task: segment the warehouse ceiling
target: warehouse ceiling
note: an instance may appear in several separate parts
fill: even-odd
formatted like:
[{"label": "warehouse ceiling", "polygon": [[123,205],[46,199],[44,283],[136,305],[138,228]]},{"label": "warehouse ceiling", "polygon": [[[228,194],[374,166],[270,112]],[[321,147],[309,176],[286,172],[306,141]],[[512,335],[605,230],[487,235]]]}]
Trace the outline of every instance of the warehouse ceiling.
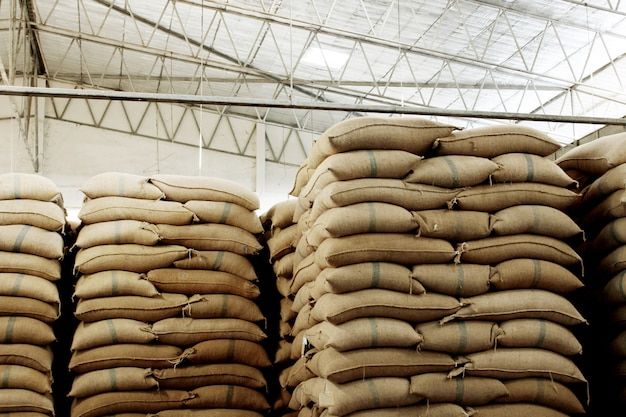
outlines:
[{"label": "warehouse ceiling", "polygon": [[[626,0],[453,0],[233,0],[229,1],[171,0],[5,0],[0,1],[0,17],[2,24],[0,57],[6,72],[2,77],[5,83],[35,72],[49,84],[132,91],[248,97],[272,100],[312,100],[343,103],[409,105],[449,109],[617,117],[626,116]],[[352,114],[341,112],[222,107],[210,109],[221,114],[237,114],[303,130],[320,131]],[[601,126],[522,122],[546,131],[565,144],[573,141]],[[461,126],[503,123],[476,119],[442,119]],[[27,37],[20,47],[20,33]]]}]

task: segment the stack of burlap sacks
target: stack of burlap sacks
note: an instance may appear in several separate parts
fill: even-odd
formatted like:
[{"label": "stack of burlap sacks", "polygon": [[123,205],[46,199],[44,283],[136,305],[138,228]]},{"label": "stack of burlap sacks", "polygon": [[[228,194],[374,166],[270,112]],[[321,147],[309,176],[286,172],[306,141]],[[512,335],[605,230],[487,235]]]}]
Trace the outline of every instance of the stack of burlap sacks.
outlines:
[{"label": "stack of burlap sacks", "polygon": [[258,206],[257,196],[234,183],[211,178],[158,175],[148,178],[126,174],[106,173],[92,178],[82,189],[87,199],[79,215],[83,225],[78,234],[75,272],[80,275],[75,288],[77,303],[75,314],[80,321],[73,340],[70,368],[76,375],[70,395],[75,398],[72,410],[72,417],[96,417],[109,415],[142,416],[153,413],[161,417],[191,415],[218,417],[257,417],[269,407],[264,395],[266,380],[259,369],[270,365],[266,352],[260,343],[266,336],[258,324],[263,324],[264,317],[254,300],[258,297],[257,276],[248,256],[257,254],[262,248],[255,235],[262,233],[262,226],[254,211]]},{"label": "stack of burlap sacks", "polygon": [[587,266],[591,273],[590,310],[595,319],[592,325],[592,333],[589,343],[589,349],[594,354],[592,359],[594,376],[592,387],[596,398],[595,405],[599,413],[612,413],[626,404],[626,139],[626,132],[604,137],[579,146],[569,151],[556,161],[563,168],[587,179],[589,185],[582,191],[582,201],[577,214],[587,233],[588,242],[584,249]]},{"label": "stack of burlap sacks", "polygon": [[299,197],[294,217],[302,234],[293,257],[294,272],[288,288],[296,318],[291,330],[293,364],[280,375],[281,386],[294,390],[289,406],[301,416],[467,416],[546,417],[585,412],[583,406],[567,385],[584,385],[586,379],[568,357],[581,353],[581,346],[567,327],[586,321],[563,295],[580,287],[581,259],[564,241],[581,237],[581,229],[562,211],[577,201],[578,195],[566,188],[575,182],[546,157],[560,146],[537,131],[519,126],[506,126],[459,131],[451,127],[416,118],[359,118],[335,125],[319,138],[297,176],[293,194]]},{"label": "stack of burlap sacks", "polygon": [[61,195],[57,187],[48,179],[32,174],[0,174],[0,414],[14,416],[49,416],[54,414],[52,395],[52,352],[50,346],[56,340],[52,325],[59,315],[60,307],[60,298],[55,282],[61,279],[61,259],[64,254],[64,240],[62,236],[65,224],[65,212]]},{"label": "stack of burlap sacks", "polygon": [[[293,337],[291,331],[297,314],[292,309],[293,297],[289,289],[290,283],[293,273],[293,260],[295,256],[295,246],[299,239],[301,234],[297,224],[293,220],[297,201],[293,199],[276,204],[261,216],[261,221],[265,228],[270,260],[276,279],[276,286],[280,296],[280,311],[278,329],[279,339],[274,360],[278,373],[295,362],[291,357]],[[288,406],[291,396],[291,390],[283,386],[273,406],[274,411],[280,415],[289,414]]]}]

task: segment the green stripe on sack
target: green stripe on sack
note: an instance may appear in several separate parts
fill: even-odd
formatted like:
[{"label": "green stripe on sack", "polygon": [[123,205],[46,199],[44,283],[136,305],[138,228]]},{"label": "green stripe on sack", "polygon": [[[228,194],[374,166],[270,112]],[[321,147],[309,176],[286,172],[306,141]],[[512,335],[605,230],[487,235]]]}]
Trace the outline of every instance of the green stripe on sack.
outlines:
[{"label": "green stripe on sack", "polygon": [[372,379],[370,378],[366,380],[367,382],[367,386],[371,396],[374,402],[374,406],[371,408],[380,408],[380,404],[381,402],[379,393]]},{"label": "green stripe on sack", "polygon": [[541,264],[539,260],[535,259],[531,262],[533,262],[533,278],[531,283],[530,288],[536,288],[539,283],[541,279]]},{"label": "green stripe on sack", "polygon": [[542,379],[536,379],[537,387],[537,392],[534,403],[535,402],[539,404],[545,404],[546,402],[546,392],[545,394],[546,389],[546,385],[544,380]]},{"label": "green stripe on sack", "polygon": [[525,153],[524,157],[526,160],[527,171],[527,175],[526,182],[533,182],[534,180],[535,174],[534,163],[530,155],[526,154]]},{"label": "green stripe on sack", "polygon": [[220,294],[222,295],[221,300],[222,298],[222,303],[221,305],[219,318],[220,317],[222,318],[227,317],[228,305],[228,298],[229,300],[228,294]]},{"label": "green stripe on sack", "polygon": [[115,368],[112,368],[108,370],[108,372],[109,380],[111,388],[112,391],[116,391],[118,390],[117,379],[117,373]]},{"label": "green stripe on sack", "polygon": [[232,385],[228,385],[226,396],[226,402],[225,406],[228,408],[230,408],[232,406],[232,402],[234,394],[234,386]]},{"label": "green stripe on sack", "polygon": [[377,164],[374,152],[370,150],[367,153],[369,158],[370,166],[370,176],[373,177],[377,177]]},{"label": "green stripe on sack", "polygon": [[227,355],[226,360],[230,362],[231,361],[233,361],[235,352],[235,339],[229,339],[227,350]]},{"label": "green stripe on sack", "polygon": [[372,272],[371,287],[374,288],[378,288],[378,287],[380,283],[380,263],[378,262],[372,262]]},{"label": "green stripe on sack", "polygon": [[8,343],[9,344],[13,342],[12,338],[13,338],[14,329],[15,325],[16,318],[17,317],[13,316],[8,319],[5,331],[4,340],[3,344],[4,343]]},{"label": "green stripe on sack", "polygon": [[377,227],[376,216],[376,210],[374,204],[375,203],[370,202],[368,203],[367,203],[369,215],[369,219],[368,232],[375,232]]},{"label": "green stripe on sack", "polygon": [[459,343],[457,351],[459,353],[465,353],[466,349],[467,349],[468,339],[468,332],[467,325],[465,322],[461,321],[459,323],[458,321],[459,335]]},{"label": "green stripe on sack", "polygon": [[120,244],[121,242],[121,226],[120,221],[115,221],[113,227],[114,227],[113,234],[114,241],[116,244]]},{"label": "green stripe on sack", "polygon": [[18,295],[22,285],[25,278],[24,274],[18,273],[10,293],[11,296],[15,296]]},{"label": "green stripe on sack", "polygon": [[109,334],[114,345],[118,343],[118,336],[116,332],[114,324],[112,320],[113,319],[107,319],[106,321],[109,332]]},{"label": "green stripe on sack", "polygon": [[111,288],[111,294],[114,296],[118,295],[119,291],[119,279],[117,271],[112,271]]},{"label": "green stripe on sack", "polygon": [[21,175],[15,175],[13,176],[14,180],[14,189],[13,191],[15,200],[16,199],[21,199],[22,194],[21,191]]},{"label": "green stripe on sack", "polygon": [[462,404],[464,396],[464,379],[461,377],[457,377],[456,379],[455,377],[456,387],[455,398],[455,402],[459,404]]},{"label": "green stripe on sack", "polygon": [[11,251],[14,252],[20,252],[21,248],[21,247],[26,236],[33,226],[25,225],[20,229],[20,230],[17,236],[14,244]]},{"label": "green stripe on sack", "polygon": [[222,214],[218,222],[220,224],[224,224],[228,218],[230,214],[232,207],[232,203],[224,203],[224,208],[222,212]]},{"label": "green stripe on sack", "polygon": [[0,388],[9,388],[10,376],[11,371],[12,367],[8,366],[7,365],[4,369],[0,378]]},{"label": "green stripe on sack", "polygon": [[443,159],[449,167],[450,173],[452,176],[453,182],[452,187],[455,188],[459,187],[460,181],[460,176],[457,168],[454,162],[450,157],[444,155]]},{"label": "green stripe on sack", "polygon": [[216,259],[215,259],[211,268],[211,269],[215,270],[219,270],[220,266],[221,267],[224,255],[224,252],[220,250],[216,256]]},{"label": "green stripe on sack", "polygon": [[463,268],[459,265],[456,269],[457,269],[457,285],[456,292],[455,294],[456,298],[460,298],[462,295],[462,289],[463,291],[465,277],[464,276],[464,272]]},{"label": "green stripe on sack", "polygon": [[621,294],[623,300],[626,300],[626,281],[625,279],[626,275],[626,270],[622,272],[621,275],[619,282],[618,281],[619,286],[619,290]]},{"label": "green stripe on sack", "polygon": [[372,347],[378,346],[378,338],[379,340],[376,322],[376,318],[368,318],[368,322],[370,327],[370,331],[371,345]]},{"label": "green stripe on sack", "polygon": [[542,348],[545,341],[547,331],[546,324],[545,320],[539,320],[539,331],[538,340],[536,346],[536,347],[541,348]]}]

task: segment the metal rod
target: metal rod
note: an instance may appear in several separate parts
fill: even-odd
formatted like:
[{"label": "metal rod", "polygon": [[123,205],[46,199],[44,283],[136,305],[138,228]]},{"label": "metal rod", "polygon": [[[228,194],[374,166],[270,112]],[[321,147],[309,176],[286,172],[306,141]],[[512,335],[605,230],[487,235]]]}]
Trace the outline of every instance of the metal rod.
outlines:
[{"label": "metal rod", "polygon": [[183,94],[113,91],[84,89],[14,86],[1,85],[0,90],[0,95],[13,96],[30,96],[60,98],[73,98],[84,99],[172,103],[198,105],[274,108],[352,112],[402,114],[491,119],[516,120],[586,124],[609,125],[619,125],[626,126],[626,118],[614,118],[583,116],[571,116],[548,114],[536,114],[505,112],[475,111],[388,105],[351,104],[305,101],[297,101],[293,102],[262,99],[236,97],[206,96]]}]

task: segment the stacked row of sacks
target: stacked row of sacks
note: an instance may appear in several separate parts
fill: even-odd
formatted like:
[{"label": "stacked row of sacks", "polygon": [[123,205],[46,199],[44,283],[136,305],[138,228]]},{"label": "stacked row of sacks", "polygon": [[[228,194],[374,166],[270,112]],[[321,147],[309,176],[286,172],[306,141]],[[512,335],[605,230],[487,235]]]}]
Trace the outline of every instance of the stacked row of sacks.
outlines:
[{"label": "stacked row of sacks", "polygon": [[[293,260],[295,256],[295,246],[301,234],[297,224],[293,220],[297,200],[292,199],[276,204],[260,217],[266,231],[267,245],[269,252],[269,259],[276,277],[276,287],[280,296],[280,304],[278,326],[278,333],[279,339],[274,358],[275,372],[281,372],[295,362],[291,357],[293,337],[291,331],[295,322],[296,313],[292,309],[293,297],[289,290],[290,282],[293,272]],[[286,387],[282,387],[278,396],[272,407],[278,415],[289,415],[288,405],[291,397],[291,390]]]},{"label": "stacked row of sacks", "polygon": [[248,258],[262,249],[255,235],[262,233],[262,226],[254,211],[259,206],[257,197],[237,184],[212,178],[161,175],[148,178],[125,174],[105,173],[92,178],[82,189],[87,198],[79,214],[82,224],[76,243],[75,272],[80,275],[75,287],[76,316],[80,322],[73,338],[70,368],[76,376],[70,394],[74,399],[72,417],[96,417],[109,415],[142,416],[152,413],[162,416],[198,415],[216,417],[257,417],[269,407],[264,395],[266,380],[260,369],[271,364],[260,342],[267,337],[261,328],[264,317],[254,300],[259,296],[256,273]]},{"label": "stacked row of sacks", "polygon": [[65,212],[61,195],[57,187],[48,179],[32,174],[0,174],[0,415],[52,416],[54,412],[52,393],[52,358],[51,344],[56,341],[52,323],[59,317],[60,300],[56,282],[61,279],[61,259],[64,254],[64,242]]},{"label": "stacked row of sacks", "polygon": [[296,246],[293,275],[289,289],[294,298],[292,309],[297,315],[292,330],[292,359],[298,361],[280,375],[281,385],[295,389],[289,405],[303,416],[395,416],[404,415],[465,416],[471,410],[481,416],[557,416],[584,412],[583,406],[567,385],[579,383],[584,387],[585,378],[568,356],[580,354],[581,346],[567,327],[586,321],[562,294],[580,288],[581,259],[564,241],[581,236],[582,231],[563,211],[577,201],[578,195],[566,188],[574,183],[558,166],[544,158],[560,146],[535,130],[516,126],[461,131],[421,119],[384,119],[362,118],[338,124],[321,136],[299,173],[293,193],[299,196],[295,214],[302,236]]},{"label": "stacked row of sacks", "polygon": [[588,349],[592,356],[592,392],[596,400],[594,405],[599,413],[613,412],[626,404],[626,218],[626,134],[622,133],[603,137],[572,149],[556,161],[564,169],[574,171],[576,175],[587,179],[588,184],[583,190],[581,203],[577,211],[579,223],[585,227],[588,239],[584,251],[588,269],[592,272],[590,306],[590,312],[594,318]]}]

